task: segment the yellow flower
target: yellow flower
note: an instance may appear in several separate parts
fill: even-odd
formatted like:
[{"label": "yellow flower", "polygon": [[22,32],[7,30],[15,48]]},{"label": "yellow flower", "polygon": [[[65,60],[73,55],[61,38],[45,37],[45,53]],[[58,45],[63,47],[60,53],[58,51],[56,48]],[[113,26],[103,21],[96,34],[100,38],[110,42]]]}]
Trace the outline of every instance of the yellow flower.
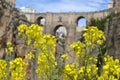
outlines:
[{"label": "yellow flower", "polygon": [[27,43],[28,47],[31,43],[31,39],[28,39]]},{"label": "yellow flower", "polygon": [[98,45],[102,45],[103,41],[102,40],[98,40],[97,43]]},{"label": "yellow flower", "polygon": [[26,68],[28,64],[21,59],[23,58],[17,58],[14,60],[10,61],[10,68],[9,68],[11,75],[11,80],[17,80],[15,79],[22,80],[26,80],[25,76],[26,78],[26,71],[24,69]]},{"label": "yellow flower", "polygon": [[13,47],[9,47],[8,50],[11,52],[13,52]]},{"label": "yellow flower", "polygon": [[7,46],[11,46],[13,44],[11,42],[7,42]]},{"label": "yellow flower", "polygon": [[68,53],[64,54],[61,56],[63,59],[67,59],[68,58],[68,54],[66,54]]},{"label": "yellow flower", "polygon": [[31,52],[25,55],[26,60],[27,59],[31,59],[30,60],[34,58],[34,54]]},{"label": "yellow flower", "polygon": [[78,41],[73,43],[69,46],[73,49],[74,49],[74,51],[78,54],[75,56],[79,57],[82,57],[84,55],[85,51],[85,44],[81,43],[83,42]]},{"label": "yellow flower", "polygon": [[6,80],[7,75],[6,71],[7,73],[7,64],[5,60],[0,60],[0,80]]},{"label": "yellow flower", "polygon": [[98,80],[105,80],[103,76],[99,77],[98,76]]},{"label": "yellow flower", "polygon": [[105,40],[104,32],[100,30],[97,30],[99,29],[95,26],[91,26],[89,27],[86,29],[87,28],[84,29],[85,33],[84,32],[83,36],[85,39],[86,45],[89,46],[90,46],[94,47],[94,43],[95,45],[96,41],[98,45],[102,45]]},{"label": "yellow flower", "polygon": [[7,48],[5,48],[5,52],[7,53],[11,52],[10,53],[14,51],[13,47],[11,42],[7,42],[6,45],[7,43]]}]

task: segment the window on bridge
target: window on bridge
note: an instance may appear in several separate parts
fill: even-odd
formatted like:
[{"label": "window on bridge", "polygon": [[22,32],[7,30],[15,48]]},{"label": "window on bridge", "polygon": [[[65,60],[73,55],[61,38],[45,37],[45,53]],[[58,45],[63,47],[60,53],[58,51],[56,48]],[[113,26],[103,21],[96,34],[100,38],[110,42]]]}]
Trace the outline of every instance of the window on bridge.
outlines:
[{"label": "window on bridge", "polygon": [[45,26],[45,18],[43,17],[39,17],[37,20],[37,24],[41,26]]},{"label": "window on bridge", "polygon": [[65,39],[67,35],[67,31],[65,26],[60,25],[56,27],[54,31],[54,35],[58,38],[63,39]]},{"label": "window on bridge", "polygon": [[86,27],[86,21],[87,21],[85,17],[79,17],[77,20],[77,29],[75,29],[79,32],[81,32],[83,29],[84,28]]}]

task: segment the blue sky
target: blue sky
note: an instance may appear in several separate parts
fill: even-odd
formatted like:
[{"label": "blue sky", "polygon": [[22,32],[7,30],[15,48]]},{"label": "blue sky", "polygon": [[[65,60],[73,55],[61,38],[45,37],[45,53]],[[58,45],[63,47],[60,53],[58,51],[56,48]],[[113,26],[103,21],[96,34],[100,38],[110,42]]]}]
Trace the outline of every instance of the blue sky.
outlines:
[{"label": "blue sky", "polygon": [[16,0],[16,6],[17,8],[24,7],[30,7],[35,9],[39,12],[83,12],[96,11],[100,10],[107,9],[107,5],[110,1],[111,3],[111,0]]}]

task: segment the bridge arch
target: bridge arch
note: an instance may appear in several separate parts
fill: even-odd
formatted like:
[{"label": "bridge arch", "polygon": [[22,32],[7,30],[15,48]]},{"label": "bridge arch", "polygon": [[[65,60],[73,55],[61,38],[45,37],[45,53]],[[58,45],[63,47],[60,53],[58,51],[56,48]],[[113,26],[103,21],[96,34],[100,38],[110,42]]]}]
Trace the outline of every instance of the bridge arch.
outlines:
[{"label": "bridge arch", "polygon": [[37,18],[37,24],[41,26],[45,26],[46,21],[45,17],[40,16],[40,17]]},{"label": "bridge arch", "polygon": [[54,34],[53,35],[59,38],[62,38],[63,39],[67,37],[68,32],[66,26],[62,25],[58,25],[54,28],[54,32],[53,30]]},{"label": "bridge arch", "polygon": [[82,16],[79,16],[76,21],[77,25],[77,27],[86,27],[87,25],[87,21],[86,17]]},{"label": "bridge arch", "polygon": [[76,19],[76,32],[80,32],[83,31],[83,27],[84,29],[87,25],[87,18],[83,16],[78,16]]}]

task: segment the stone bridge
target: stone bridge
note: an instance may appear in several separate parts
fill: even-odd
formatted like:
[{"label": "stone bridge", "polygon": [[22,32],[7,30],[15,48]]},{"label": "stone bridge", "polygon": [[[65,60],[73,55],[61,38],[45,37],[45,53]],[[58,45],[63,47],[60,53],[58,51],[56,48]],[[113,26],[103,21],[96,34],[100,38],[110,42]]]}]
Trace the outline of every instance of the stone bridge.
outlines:
[{"label": "stone bridge", "polygon": [[67,37],[68,41],[70,39],[69,43],[71,41],[73,41],[77,38],[75,38],[77,33],[78,33],[77,29],[80,29],[76,27],[78,27],[78,20],[82,18],[85,18],[86,20],[87,27],[89,25],[90,21],[92,18],[96,19],[100,19],[105,17],[109,15],[111,11],[112,10],[108,9],[106,10],[99,11],[93,12],[78,12],[62,13],[49,13],[51,12],[43,13],[25,13],[26,18],[27,16],[28,21],[35,23],[37,23],[41,25],[40,21],[42,20],[40,19],[45,19],[45,21],[44,25],[41,26],[44,26],[44,31],[45,33],[49,33],[55,35],[55,31],[61,26],[65,26],[65,27],[67,31]]}]

